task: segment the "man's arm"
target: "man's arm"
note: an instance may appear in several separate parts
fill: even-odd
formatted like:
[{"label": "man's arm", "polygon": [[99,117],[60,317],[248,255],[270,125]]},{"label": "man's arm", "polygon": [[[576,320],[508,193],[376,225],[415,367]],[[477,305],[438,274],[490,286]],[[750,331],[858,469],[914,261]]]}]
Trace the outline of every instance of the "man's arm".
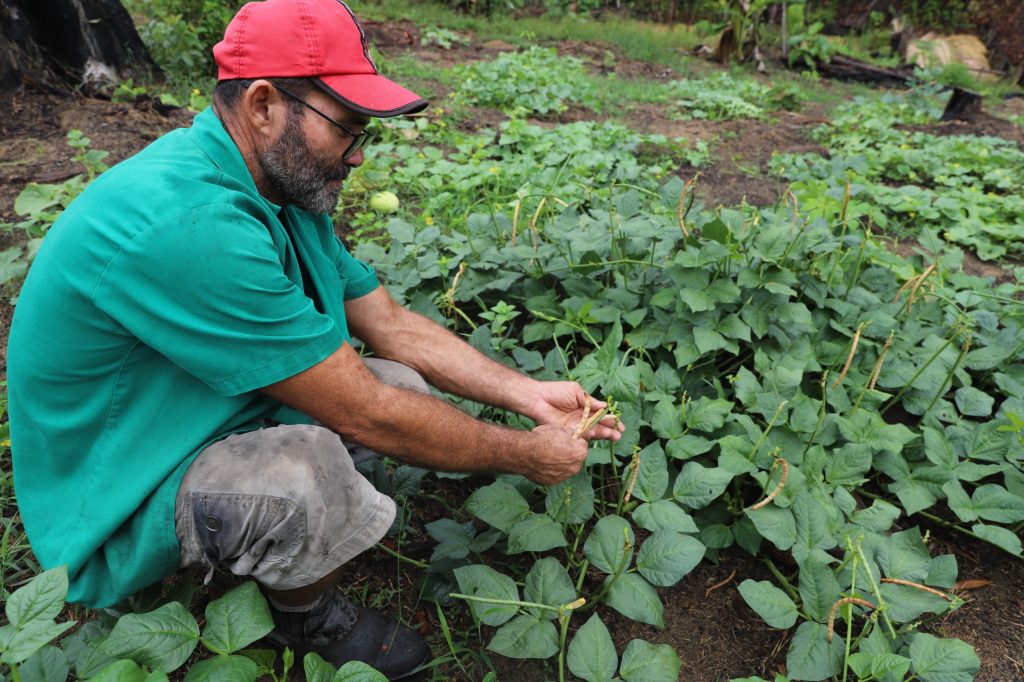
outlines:
[{"label": "man's arm", "polygon": [[[346,314],[350,331],[365,342],[380,357],[401,362],[417,370],[433,385],[442,390],[483,403],[507,409],[530,418],[539,424],[555,424],[574,429],[582,416],[584,397],[582,389],[575,382],[543,382],[532,379],[483,355],[453,334],[427,318],[407,310],[395,302],[382,286],[369,294],[346,302]],[[622,427],[608,417],[586,434],[587,438],[618,439]],[[591,405],[595,412],[606,404],[593,399]]]},{"label": "man's arm", "polygon": [[587,452],[586,440],[572,438],[572,428],[544,424],[532,431],[508,429],[476,420],[442,401],[420,393],[390,386],[377,380],[367,368],[353,348],[347,343],[320,363],[296,375],[261,389],[268,395],[308,414],[346,438],[416,465],[442,470],[472,472],[481,471],[519,473],[540,484],[551,484],[564,480],[579,471]]}]

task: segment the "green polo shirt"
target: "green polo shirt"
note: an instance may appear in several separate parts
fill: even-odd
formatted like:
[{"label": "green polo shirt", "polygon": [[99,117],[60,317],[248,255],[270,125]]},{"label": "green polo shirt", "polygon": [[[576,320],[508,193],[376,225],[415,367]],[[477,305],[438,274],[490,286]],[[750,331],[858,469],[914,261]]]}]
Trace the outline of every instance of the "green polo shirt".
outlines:
[{"label": "green polo shirt", "polygon": [[15,490],[26,530],[36,556],[45,568],[67,564],[71,580],[69,600],[97,607],[109,605],[177,570],[179,557],[174,521],[175,497],[186,468],[200,450],[215,439],[257,427],[282,406],[256,390],[299,373],[327,357],[349,339],[343,301],[369,294],[379,285],[373,269],[351,257],[334,234],[329,217],[275,205],[260,196],[240,153],[215,114],[209,109],[197,116],[192,127],[171,132],[98,178],[60,217],[45,239],[22,289],[12,324],[8,352],[9,405]]}]

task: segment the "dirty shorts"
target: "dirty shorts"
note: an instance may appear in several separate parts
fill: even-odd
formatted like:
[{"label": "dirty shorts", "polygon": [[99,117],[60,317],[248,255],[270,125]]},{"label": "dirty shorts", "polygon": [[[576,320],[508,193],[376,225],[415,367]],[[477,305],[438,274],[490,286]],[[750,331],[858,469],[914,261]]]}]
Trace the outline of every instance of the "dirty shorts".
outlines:
[{"label": "dirty shorts", "polygon": [[[230,436],[205,448],[188,468],[176,497],[175,524],[180,547],[180,567],[202,564],[208,567],[207,582],[216,566],[238,575],[250,576],[270,589],[285,590],[310,585],[378,542],[388,530],[396,513],[394,501],[379,492],[355,468],[355,463],[378,454],[362,446],[344,443],[336,433],[319,425],[280,425]],[[427,393],[427,385],[417,372],[396,362],[366,358],[367,367],[383,382]]]}]

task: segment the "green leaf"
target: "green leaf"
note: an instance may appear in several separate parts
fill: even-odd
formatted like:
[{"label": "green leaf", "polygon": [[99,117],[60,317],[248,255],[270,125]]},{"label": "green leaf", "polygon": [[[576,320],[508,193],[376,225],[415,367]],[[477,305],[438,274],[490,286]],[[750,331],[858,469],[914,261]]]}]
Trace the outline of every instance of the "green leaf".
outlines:
[{"label": "green leaf", "polygon": [[70,667],[66,654],[60,649],[54,646],[43,646],[19,666],[19,673],[22,682],[67,682]]},{"label": "green leaf", "polygon": [[982,524],[974,524],[971,529],[974,534],[991,543],[1001,548],[1019,556],[1022,554],[1022,543],[1020,537],[1008,529],[999,527]]},{"label": "green leaf", "polygon": [[987,484],[977,487],[972,496],[972,506],[981,518],[987,521],[1009,524],[1024,520],[1024,498],[1009,492],[1001,486],[994,484]]},{"label": "green leaf", "polygon": [[675,650],[669,644],[652,644],[638,639],[634,639],[628,643],[623,653],[620,673],[625,682],[674,682],[679,679],[682,664]]},{"label": "green leaf", "polygon": [[[512,579],[486,566],[478,564],[453,569],[461,592],[467,595],[490,599],[497,599],[509,601],[519,601],[518,589]],[[474,601],[469,601],[469,607],[474,616],[486,625],[496,626],[501,625],[513,617],[519,611],[516,605],[492,604]]]},{"label": "green leaf", "polygon": [[[89,678],[89,682],[151,682],[157,673],[149,673],[132,660],[123,659],[117,660],[101,669],[96,675]],[[165,674],[162,679],[167,679]]]},{"label": "green leaf", "polygon": [[920,532],[916,527],[895,533],[885,539],[878,557],[879,562],[887,577],[918,582],[925,579],[931,562],[931,558]]},{"label": "green leaf", "polygon": [[170,672],[181,666],[191,654],[199,639],[199,628],[193,616],[187,612],[179,602],[171,602],[151,612],[142,614],[128,614],[121,617],[101,647],[104,653],[114,658],[129,658],[140,664],[155,670]]},{"label": "green leaf", "polygon": [[471,494],[466,503],[466,508],[476,517],[496,528],[508,533],[514,524],[530,513],[530,508],[527,502],[515,487],[505,481],[498,481],[478,489]]},{"label": "green leaf", "polygon": [[911,661],[904,657],[891,653],[885,653],[875,654],[860,652],[850,656],[850,666],[859,678],[873,678],[887,682],[891,680],[903,680],[908,672]]},{"label": "green leaf", "polygon": [[509,532],[507,551],[510,554],[529,551],[538,552],[564,546],[567,544],[564,536],[563,527],[545,514],[530,514],[513,525]]},{"label": "green leaf", "polygon": [[[534,602],[551,606],[560,606],[576,600],[577,594],[572,582],[564,566],[556,559],[552,557],[545,557],[536,562],[525,577],[524,601]],[[550,611],[537,609],[530,611],[539,617],[555,618],[556,614]]]},{"label": "green leaf", "polygon": [[751,579],[746,579],[738,587],[739,591],[746,602],[771,628],[787,629],[793,626],[797,619],[797,610],[796,606],[787,594],[767,581],[755,581]]},{"label": "green leaf", "polygon": [[462,559],[469,555],[474,543],[476,531],[473,522],[460,523],[450,518],[443,518],[423,525],[425,529],[438,543],[431,556],[431,562],[447,559]]},{"label": "green leaf", "polygon": [[10,625],[2,626],[3,636],[0,641],[4,642],[0,656],[0,663],[11,665],[20,663],[29,657],[70,628],[74,626],[74,622],[55,623],[51,620],[42,620],[37,619],[27,622],[20,630]]},{"label": "green leaf", "polygon": [[265,599],[254,582],[250,581],[235,588],[223,596],[209,603],[205,611],[207,623],[201,635],[208,647],[224,654],[232,654],[264,636],[274,629],[274,623]]},{"label": "green leaf", "polygon": [[850,517],[852,522],[868,530],[879,533],[883,533],[889,530],[901,513],[898,507],[884,500],[875,500],[869,508],[857,511]]},{"label": "green leaf", "polygon": [[955,585],[958,572],[958,567],[956,557],[952,555],[941,555],[933,558],[929,566],[928,574],[924,580],[925,584],[936,586],[948,589],[952,589]]},{"label": "green leaf", "polygon": [[733,473],[719,468],[706,468],[696,462],[690,461],[685,464],[677,478],[673,488],[673,497],[685,506],[694,509],[700,509],[705,507],[713,500],[722,494],[733,478]]},{"label": "green leaf", "polygon": [[618,660],[614,644],[606,627],[595,612],[577,631],[569,645],[566,659],[570,671],[576,676],[588,682],[610,682],[615,676]]},{"label": "green leaf", "polygon": [[632,517],[638,526],[648,531],[669,530],[685,533],[696,533],[700,532],[691,516],[681,509],[677,503],[671,500],[659,500],[652,503],[644,503],[633,510]]},{"label": "green leaf", "polygon": [[62,186],[54,184],[43,184],[30,181],[15,200],[14,209],[17,214],[28,216],[34,216],[59,205],[64,193]]},{"label": "green leaf", "polygon": [[638,367],[633,365],[614,366],[606,372],[602,384],[604,386],[606,395],[612,395],[621,402],[633,402],[637,400],[640,390],[640,372]]},{"label": "green leaf", "polygon": [[654,585],[665,587],[673,585],[695,568],[704,556],[706,548],[699,541],[690,536],[670,530],[655,531],[643,544],[638,554],[636,566],[641,575]]},{"label": "green leaf", "polygon": [[847,443],[836,450],[826,465],[826,478],[829,483],[843,485],[859,485],[865,481],[867,473],[871,468],[873,453],[871,446],[863,443]]},{"label": "green leaf", "polygon": [[639,575],[634,573],[626,573],[617,577],[608,576],[604,582],[615,580],[609,589],[605,599],[606,603],[623,615],[634,620],[652,625],[660,629],[664,629],[663,610],[663,605],[655,589],[643,578]]},{"label": "green leaf", "polygon": [[800,564],[799,581],[799,590],[801,601],[806,612],[819,622],[825,622],[833,605],[841,596],[841,590],[833,572],[832,568],[816,557],[809,557]]},{"label": "green leaf", "polygon": [[10,596],[5,608],[5,612],[10,624],[19,629],[36,620],[48,621],[57,617],[63,608],[68,589],[67,566],[60,566],[37,575]]},{"label": "green leaf", "polygon": [[12,280],[24,276],[28,268],[28,258],[24,257],[23,249],[19,246],[15,246],[0,252],[0,285]]},{"label": "green leaf", "polygon": [[545,503],[548,514],[551,518],[561,523],[571,523],[576,524],[588,522],[594,513],[594,502],[595,496],[589,472],[585,470],[580,472],[563,482],[548,488]]},{"label": "green leaf", "polygon": [[614,515],[604,517],[597,522],[584,544],[584,554],[590,561],[593,566],[606,573],[613,573],[629,566],[635,544],[635,536],[629,523],[621,517]]},{"label": "green leaf", "polygon": [[551,621],[539,619],[531,615],[520,615],[501,627],[488,644],[487,648],[506,657],[521,659],[531,658],[546,659],[557,653],[559,649],[557,630]]},{"label": "green leaf", "polygon": [[703,396],[686,404],[684,415],[684,422],[688,428],[699,431],[712,432],[722,427],[734,404],[730,401],[722,399],[711,399]]},{"label": "green leaf", "polygon": [[849,418],[836,417],[835,422],[844,438],[853,443],[862,443],[870,446],[875,452],[886,451],[899,454],[905,445],[917,437],[915,433],[901,424],[887,424],[877,412],[864,410]]},{"label": "green leaf", "polygon": [[682,414],[678,404],[671,400],[661,400],[655,406],[653,415],[651,419],[651,426],[657,436],[667,439],[680,437],[683,433]]},{"label": "green leaf", "polygon": [[969,682],[974,679],[980,665],[980,661],[971,646],[958,639],[940,639],[927,633],[916,633],[911,638],[909,651],[914,673],[924,682]]},{"label": "green leaf", "polygon": [[796,525],[797,540],[794,544],[794,554],[799,562],[806,553],[816,549],[829,549],[837,545],[837,540],[834,532],[835,520],[834,516],[838,512],[833,504],[825,505],[809,490],[802,490],[795,498],[792,509]]},{"label": "green leaf", "polygon": [[326,661],[318,654],[312,652],[305,655],[303,659],[303,666],[306,682],[331,682],[337,670],[332,664]]},{"label": "green leaf", "polygon": [[[640,467],[633,491],[633,497],[649,502],[661,499],[664,495],[669,483],[669,475],[666,458],[660,441],[656,440],[639,452]],[[623,475],[627,482],[632,470],[632,464]]]},{"label": "green leaf", "polygon": [[112,624],[98,620],[93,620],[85,623],[77,630],[63,639],[61,644],[70,662],[75,669],[76,676],[80,678],[90,678],[114,660],[104,652],[99,647],[109,634],[112,628]]},{"label": "green leaf", "polygon": [[387,682],[388,678],[382,673],[376,670],[366,663],[359,661],[349,661],[342,666],[334,675],[331,682]]},{"label": "green leaf", "polygon": [[191,667],[185,677],[185,682],[253,682],[258,675],[259,667],[255,662],[243,656],[238,655],[222,656],[218,655],[198,662]]},{"label": "green leaf", "polygon": [[941,597],[912,587],[895,584],[883,583],[879,588],[880,592],[888,607],[887,613],[892,621],[898,623],[912,622],[925,613],[941,613],[949,609],[950,603]]},{"label": "green leaf", "polygon": [[784,551],[790,549],[796,541],[796,525],[792,510],[769,505],[758,510],[745,510],[746,515],[753,523],[758,532],[766,539],[773,543],[777,548]]},{"label": "green leaf", "polygon": [[830,644],[827,640],[826,626],[818,623],[804,622],[799,626],[788,651],[786,660],[789,677],[793,680],[822,681],[838,674],[841,670],[845,646],[842,638],[835,636]]},{"label": "green leaf", "polygon": [[969,386],[965,386],[958,389],[955,393],[955,404],[962,415],[974,417],[987,417],[991,415],[995,400],[994,398],[975,388]]}]

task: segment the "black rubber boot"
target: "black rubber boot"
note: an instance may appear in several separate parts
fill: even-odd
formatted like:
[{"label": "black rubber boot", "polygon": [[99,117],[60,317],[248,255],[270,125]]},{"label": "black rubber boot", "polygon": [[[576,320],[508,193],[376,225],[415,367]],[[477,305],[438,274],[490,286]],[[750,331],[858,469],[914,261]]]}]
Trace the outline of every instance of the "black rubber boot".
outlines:
[{"label": "black rubber boot", "polygon": [[271,606],[271,611],[277,628],[266,638],[279,648],[290,647],[294,652],[298,664],[307,653],[316,653],[337,667],[355,659],[369,664],[392,680],[400,679],[413,673],[431,657],[431,651],[419,634],[373,609],[356,606],[337,591],[330,590],[318,605],[306,612],[282,612]]}]

